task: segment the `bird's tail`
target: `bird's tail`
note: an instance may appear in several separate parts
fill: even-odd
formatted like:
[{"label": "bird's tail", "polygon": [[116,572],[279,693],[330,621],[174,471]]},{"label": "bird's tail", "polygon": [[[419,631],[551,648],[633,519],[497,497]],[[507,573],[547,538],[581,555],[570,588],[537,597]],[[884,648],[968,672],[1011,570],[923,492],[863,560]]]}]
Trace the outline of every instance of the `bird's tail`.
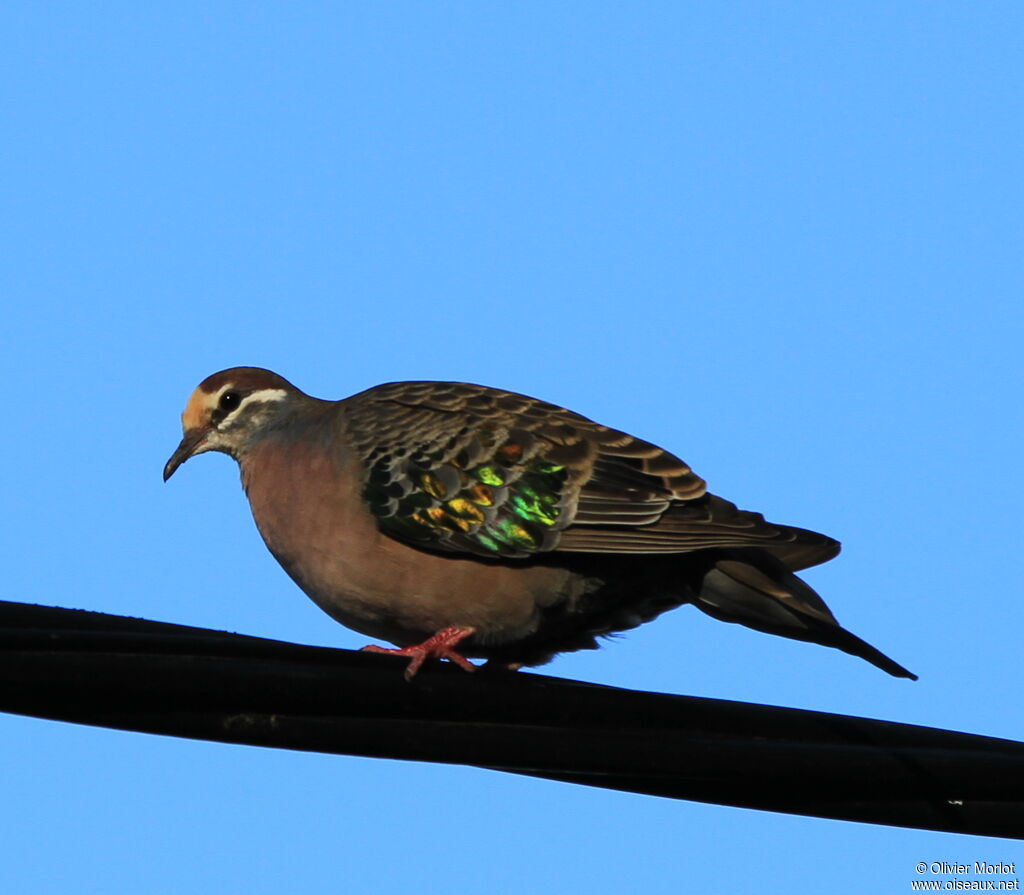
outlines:
[{"label": "bird's tail", "polygon": [[815,591],[776,560],[760,552],[734,551],[716,558],[703,578],[701,588],[694,601],[698,608],[717,619],[741,624],[764,632],[833,647],[863,659],[894,676],[917,680],[916,676],[872,646],[840,626],[825,603]]}]

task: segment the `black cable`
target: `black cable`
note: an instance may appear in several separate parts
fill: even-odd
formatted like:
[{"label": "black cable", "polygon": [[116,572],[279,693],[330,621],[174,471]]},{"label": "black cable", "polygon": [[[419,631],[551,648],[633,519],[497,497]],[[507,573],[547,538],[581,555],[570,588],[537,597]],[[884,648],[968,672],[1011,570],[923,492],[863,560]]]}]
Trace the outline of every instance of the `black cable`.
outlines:
[{"label": "black cable", "polygon": [[1024,743],[917,726],[803,710],[618,689],[534,674],[482,671],[474,675],[432,662],[409,684],[402,678],[406,660],[365,653],[308,646],[85,611],[0,602],[0,710],[50,719],[177,736],[321,752],[464,764],[607,788],[764,810],[980,835],[1024,839]]}]

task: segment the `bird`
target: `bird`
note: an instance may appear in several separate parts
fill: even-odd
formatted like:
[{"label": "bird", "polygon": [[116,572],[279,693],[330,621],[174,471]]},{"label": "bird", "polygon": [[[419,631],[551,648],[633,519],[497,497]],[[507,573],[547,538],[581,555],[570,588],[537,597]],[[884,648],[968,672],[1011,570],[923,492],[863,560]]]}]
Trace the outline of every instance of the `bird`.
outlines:
[{"label": "bird", "polygon": [[776,635],[837,648],[898,677],[917,679],[912,673],[841,626],[822,598],[795,573],[836,557],[841,544],[827,535],[766,520],[708,492],[705,481],[674,453],[550,403],[509,391],[461,382],[411,381],[382,384],[335,402],[311,397],[274,372],[256,367],[233,367],[206,377],[191,395],[182,415],[183,438],[163,469],[166,482],[187,459],[212,450],[236,459],[254,520],[267,547],[294,582],[331,618],[370,638],[393,643],[364,649],[408,657],[405,678],[412,679],[427,660],[444,659],[473,672],[473,657],[499,669],[543,665],[559,653],[598,648],[600,640],[635,627],[687,602],[715,618]]}]

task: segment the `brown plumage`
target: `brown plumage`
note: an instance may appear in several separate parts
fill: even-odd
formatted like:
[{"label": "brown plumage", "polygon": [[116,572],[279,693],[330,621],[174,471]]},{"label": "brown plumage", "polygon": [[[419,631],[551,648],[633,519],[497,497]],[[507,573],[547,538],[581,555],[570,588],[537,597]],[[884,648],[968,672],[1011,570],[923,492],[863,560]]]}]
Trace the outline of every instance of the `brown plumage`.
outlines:
[{"label": "brown plumage", "polygon": [[333,403],[309,397],[276,374],[257,368],[233,368],[206,378],[194,392],[183,415],[184,438],[165,468],[165,480],[189,457],[212,449],[237,459],[255,520],[270,550],[304,591],[331,616],[357,631],[393,642],[412,658],[411,674],[426,657],[484,657],[508,665],[540,665],[558,652],[597,647],[596,638],[635,626],[687,601],[718,618],[772,633],[840,648],[898,676],[914,676],[839,625],[822,599],[793,573],[836,556],[839,543],[812,531],[771,523],[707,492],[705,484],[682,460],[656,446],[540,400],[477,385],[437,382],[390,383]]}]

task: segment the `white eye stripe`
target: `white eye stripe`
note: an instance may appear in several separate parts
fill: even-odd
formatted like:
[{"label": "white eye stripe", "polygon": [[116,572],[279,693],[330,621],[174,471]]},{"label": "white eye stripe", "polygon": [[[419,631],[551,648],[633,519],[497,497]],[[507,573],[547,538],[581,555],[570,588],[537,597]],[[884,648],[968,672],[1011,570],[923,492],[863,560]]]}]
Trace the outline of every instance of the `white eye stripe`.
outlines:
[{"label": "white eye stripe", "polygon": [[[255,403],[266,403],[282,401],[287,397],[287,392],[282,389],[272,389],[268,388],[253,392],[243,398],[237,407],[233,408],[220,423],[218,428],[222,428],[231,423],[244,409],[247,405]],[[222,396],[226,393],[235,390],[233,386],[229,384],[219,391],[214,397],[212,403],[215,407],[219,407]]]}]

